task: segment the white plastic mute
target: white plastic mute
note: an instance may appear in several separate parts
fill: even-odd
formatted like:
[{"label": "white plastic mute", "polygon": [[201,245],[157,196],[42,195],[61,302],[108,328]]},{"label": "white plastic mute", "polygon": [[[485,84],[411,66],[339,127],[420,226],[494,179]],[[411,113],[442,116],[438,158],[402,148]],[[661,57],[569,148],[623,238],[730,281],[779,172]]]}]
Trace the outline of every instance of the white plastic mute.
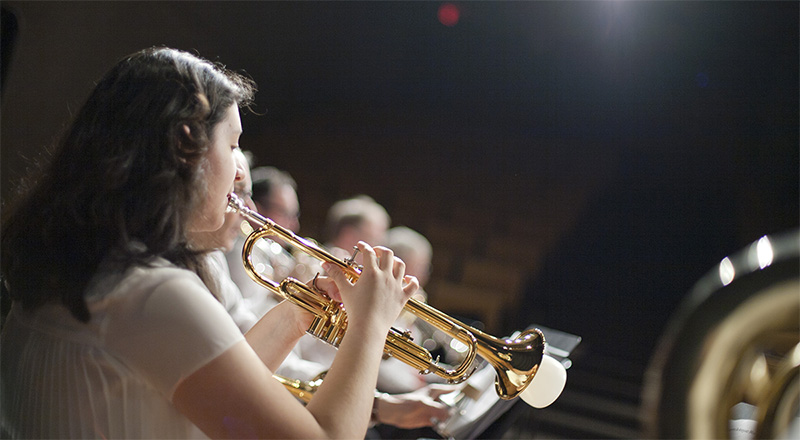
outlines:
[{"label": "white plastic mute", "polygon": [[525,403],[536,408],[543,408],[548,406],[554,402],[561,394],[565,386],[567,376],[565,367],[555,359],[549,356],[544,355],[538,369],[532,381],[520,395],[520,396]]}]

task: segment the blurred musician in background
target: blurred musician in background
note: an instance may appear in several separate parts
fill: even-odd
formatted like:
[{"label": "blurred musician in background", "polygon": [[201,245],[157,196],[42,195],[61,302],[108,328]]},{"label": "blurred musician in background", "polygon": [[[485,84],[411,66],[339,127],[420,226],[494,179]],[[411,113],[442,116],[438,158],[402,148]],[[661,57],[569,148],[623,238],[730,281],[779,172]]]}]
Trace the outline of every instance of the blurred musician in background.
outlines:
[{"label": "blurred musician in background", "polygon": [[386,239],[383,243],[395,252],[395,255],[402,259],[406,264],[407,272],[414,275],[418,280],[420,284],[420,289],[416,292],[414,297],[422,301],[427,301],[427,295],[423,289],[429,279],[431,274],[433,249],[429,240],[419,232],[405,226],[396,226],[388,230],[386,234]]},{"label": "blurred musician in background", "polygon": [[363,240],[375,240],[367,242],[384,243],[391,219],[386,209],[372,198],[366,195],[358,195],[351,198],[340,200],[335,203],[329,208],[324,229],[325,247],[335,255],[344,258],[350,257],[356,244]]}]

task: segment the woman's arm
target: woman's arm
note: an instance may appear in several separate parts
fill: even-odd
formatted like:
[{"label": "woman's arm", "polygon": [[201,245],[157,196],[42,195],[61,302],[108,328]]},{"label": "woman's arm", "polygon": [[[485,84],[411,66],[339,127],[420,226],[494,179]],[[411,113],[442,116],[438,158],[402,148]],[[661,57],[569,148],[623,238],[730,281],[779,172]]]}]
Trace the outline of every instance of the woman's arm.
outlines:
[{"label": "woman's arm", "polygon": [[173,395],[172,401],[176,408],[211,438],[326,438],[325,432],[309,412],[271,377],[271,373],[246,341],[241,341],[179,383]]},{"label": "woman's arm", "polygon": [[366,335],[366,341],[357,340],[362,333],[356,328],[346,334],[329,373],[311,403],[305,408],[281,385],[271,377],[271,373],[248,344],[243,340],[181,382],[173,395],[173,404],[211,438],[277,438],[281,439],[300,438],[362,438],[369,423],[378,364],[384,339]]},{"label": "woman's arm", "polygon": [[313,316],[299,307],[285,300],[271,309],[245,334],[245,338],[267,367],[273,372],[277,369],[311,324]]},{"label": "woman's arm", "polygon": [[[317,438],[363,438],[368,425],[379,364],[387,332],[403,305],[418,286],[416,280],[404,277],[404,265],[385,249],[374,251],[368,245],[360,244],[365,256],[365,268],[358,283],[352,285],[337,271],[331,275],[348,310],[349,326],[326,379],[308,406],[304,407],[271,376],[271,372],[250,344],[243,342],[238,343],[179,383],[173,396],[174,405],[210,437]],[[252,338],[263,358],[267,347],[274,346],[278,351],[280,343],[269,340],[268,325],[278,341],[291,340],[297,333],[298,326],[281,329],[271,317],[254,335],[248,335],[248,343]]]}]

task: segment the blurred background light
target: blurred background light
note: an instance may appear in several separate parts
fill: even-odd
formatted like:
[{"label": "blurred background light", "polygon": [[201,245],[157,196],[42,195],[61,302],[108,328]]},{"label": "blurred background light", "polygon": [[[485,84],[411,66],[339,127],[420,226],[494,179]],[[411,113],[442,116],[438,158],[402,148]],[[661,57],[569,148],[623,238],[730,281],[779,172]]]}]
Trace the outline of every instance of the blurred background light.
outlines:
[{"label": "blurred background light", "polygon": [[770,241],[766,235],[758,240],[756,247],[756,252],[757,252],[759,268],[763,269],[771,264],[773,260],[773,252],[772,245]]},{"label": "blurred background light", "polygon": [[440,23],[446,26],[451,27],[455,26],[458,22],[460,17],[460,10],[458,6],[452,3],[443,3],[438,10],[438,19]]},{"label": "blurred background light", "polygon": [[723,285],[727,285],[731,283],[735,276],[735,269],[731,261],[727,256],[719,263],[719,272],[720,280]]}]

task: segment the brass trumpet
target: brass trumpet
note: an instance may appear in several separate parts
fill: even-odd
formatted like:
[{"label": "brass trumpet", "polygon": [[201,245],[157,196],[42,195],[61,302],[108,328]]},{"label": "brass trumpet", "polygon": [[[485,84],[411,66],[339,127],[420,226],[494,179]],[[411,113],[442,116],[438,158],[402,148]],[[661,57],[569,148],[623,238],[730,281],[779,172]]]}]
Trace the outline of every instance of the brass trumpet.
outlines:
[{"label": "brass trumpet", "polygon": [[[495,385],[496,393],[503,399],[509,400],[517,396],[530,384],[542,361],[545,341],[544,336],[538,329],[526,330],[513,339],[500,339],[468,326],[424,303],[411,298],[407,303],[404,310],[425,321],[467,346],[466,358],[454,370],[441,367],[428,350],[412,342],[413,338],[408,331],[402,331],[392,328],[387,336],[384,352],[415,368],[422,374],[434,373],[452,383],[460,383],[467,379],[475,369],[472,365],[477,353],[493,366],[497,374]],[[362,269],[351,259],[341,260],[311,241],[304,239],[248,208],[236,195],[231,194],[228,206],[229,210],[240,214],[258,226],[246,239],[243,250],[242,259],[246,272],[258,284],[312,313],[315,317],[307,332],[337,348],[347,328],[347,317],[342,304],[331,299],[325,294],[290,277],[279,283],[264,277],[256,271],[250,257],[255,243],[263,237],[277,237],[313,257],[338,266],[353,283],[359,278]]]}]

